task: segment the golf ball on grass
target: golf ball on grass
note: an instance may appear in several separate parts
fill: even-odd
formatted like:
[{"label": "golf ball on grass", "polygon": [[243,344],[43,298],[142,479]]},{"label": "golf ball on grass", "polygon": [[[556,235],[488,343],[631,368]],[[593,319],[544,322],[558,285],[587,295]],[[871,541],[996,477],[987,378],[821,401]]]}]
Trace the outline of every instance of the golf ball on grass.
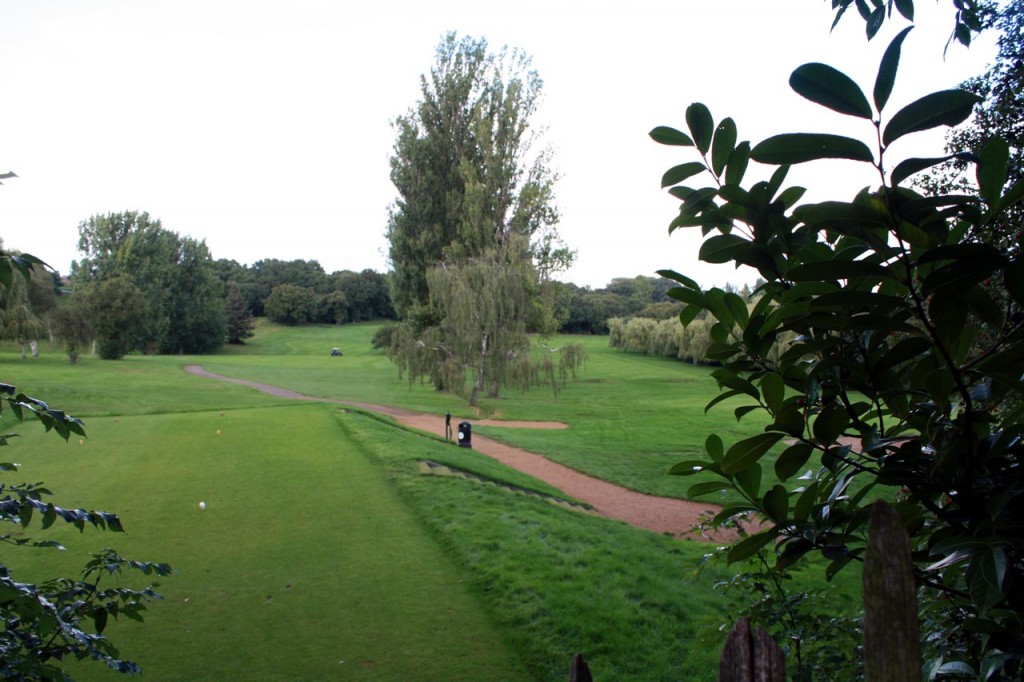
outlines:
[{"label": "golf ball on grass", "polygon": [[206,508],[206,504],[204,501],[200,501],[199,504],[199,509],[201,510],[205,510]]}]

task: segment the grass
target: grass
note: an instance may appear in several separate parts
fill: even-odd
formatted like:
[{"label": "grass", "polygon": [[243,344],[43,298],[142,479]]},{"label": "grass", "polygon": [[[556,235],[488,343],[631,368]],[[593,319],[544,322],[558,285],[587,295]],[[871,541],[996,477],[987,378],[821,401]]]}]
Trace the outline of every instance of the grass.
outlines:
[{"label": "grass", "polygon": [[[38,576],[73,573],[86,548],[96,549],[111,543],[127,556],[170,563],[178,572],[159,588],[166,600],[152,608],[145,627],[128,621],[112,627],[111,639],[142,665],[148,677],[159,680],[230,679],[528,679],[489,610],[466,585],[470,574],[425,534],[418,518],[398,497],[373,460],[338,427],[333,406],[305,405],[220,412],[186,413],[93,420],[92,436],[85,446],[27,434],[34,476],[40,470],[65,504],[117,510],[126,521],[127,537],[61,528],[51,536],[74,550],[73,556],[34,551]],[[93,665],[74,671],[82,680],[113,678]]]},{"label": "grass", "polygon": [[[194,377],[181,370],[184,364],[323,396],[471,417],[459,399],[398,380],[394,368],[369,343],[376,325],[290,328],[263,325],[249,344],[208,357],[130,357],[115,363],[86,358],[73,368],[56,352],[23,362],[12,353],[0,353],[0,377],[87,420],[88,440],[65,443],[27,423],[6,457],[23,462],[22,480],[45,480],[62,504],[117,510],[128,529],[127,536],[59,529],[47,535],[68,545],[70,552],[22,551],[11,562],[23,577],[74,573],[88,550],[112,545],[131,558],[170,562],[179,572],[162,583],[165,601],[152,607],[146,624],[115,623],[109,633],[126,655],[139,661],[150,679],[502,679],[563,680],[572,652],[583,652],[599,679],[711,680],[721,642],[718,624],[728,602],[710,587],[726,570],[717,566],[698,576],[694,569],[708,546],[675,540],[509,490],[509,486],[557,496],[557,490],[477,454],[388,424],[384,419],[334,405],[289,402],[241,386]],[[590,354],[587,372],[555,398],[542,389],[487,402],[483,411],[510,418],[566,421],[570,430],[534,432],[483,427],[478,430],[636,489],[681,495],[692,480],[665,476],[667,466],[698,453],[709,429],[735,439],[757,425],[737,427],[728,408],[703,415],[703,406],[716,389],[706,370],[672,362],[609,351],[601,338],[582,338]],[[430,459],[500,484],[420,473],[421,459]],[[113,678],[90,664],[73,670],[81,680]],[[837,602],[855,604],[856,585],[843,581]],[[337,345],[346,352],[341,359],[327,355]]]},{"label": "grass", "polygon": [[[564,340],[583,343],[590,358],[579,382],[569,382],[556,395],[541,387],[525,393],[507,392],[501,398],[482,401],[478,416],[496,415],[507,419],[552,420],[570,424],[563,432],[477,427],[481,433],[543,455],[585,473],[644,493],[683,498],[690,485],[713,478],[708,474],[679,478],[666,473],[678,461],[703,458],[705,439],[709,433],[719,433],[727,445],[761,430],[766,422],[755,412],[737,424],[732,412],[738,401],[728,401],[705,413],[704,407],[718,389],[708,370],[665,358],[630,354],[608,348],[606,337],[576,336]],[[478,417],[459,398],[435,391],[431,387],[399,381],[394,366],[369,344],[378,325],[360,324],[337,327],[304,327],[292,330],[274,326],[261,326],[251,345],[221,355],[199,359],[205,369],[230,376],[240,376],[317,396],[382,403],[440,415],[450,411],[457,419]],[[763,485],[767,488],[777,482],[767,457]],[[739,498],[730,493],[708,501],[723,503],[738,503]],[[337,345],[346,352],[343,358],[330,358],[327,351]]]}]

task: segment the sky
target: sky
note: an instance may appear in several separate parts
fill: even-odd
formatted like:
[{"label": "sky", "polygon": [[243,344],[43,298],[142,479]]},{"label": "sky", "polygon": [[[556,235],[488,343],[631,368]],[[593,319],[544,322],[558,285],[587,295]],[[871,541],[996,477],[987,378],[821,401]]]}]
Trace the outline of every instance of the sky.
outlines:
[{"label": "sky", "polygon": [[[396,199],[388,162],[396,135],[390,123],[418,102],[420,76],[430,70],[436,46],[446,32],[485,38],[495,50],[505,45],[527,51],[544,83],[544,99],[534,121],[553,150],[560,235],[577,253],[575,265],[559,279],[599,289],[613,278],[649,275],[667,267],[688,274],[706,286],[750,283],[757,274],[698,262],[699,230],[666,230],[679,205],[659,185],[665,169],[695,159],[691,150],[656,145],[647,135],[657,125],[685,128],[684,109],[694,101],[704,102],[717,120],[731,115],[742,139],[757,141],[782,132],[841,132],[871,143],[873,127],[806,102],[787,87],[790,72],[804,62],[823,61],[852,76],[869,94],[881,54],[902,23],[894,21],[868,44],[861,19],[851,13],[832,34],[828,0],[650,0],[574,3],[547,0],[345,3],[332,0],[0,0],[0,93],[0,171],[18,173],[0,189],[0,234],[6,246],[34,254],[65,274],[77,253],[78,224],[93,215],[131,210],[146,211],[168,230],[206,242],[213,256],[250,264],[265,258],[318,260],[325,270],[389,270],[385,232],[389,205]],[[900,74],[887,112],[981,72],[996,53],[990,40],[942,51],[952,26],[951,3],[918,0],[916,28],[904,44]],[[813,187],[806,200],[846,199],[878,179],[855,162],[829,162],[794,169],[789,181]],[[942,134],[921,134],[919,142],[899,140],[890,150],[896,157],[941,155]]]}]

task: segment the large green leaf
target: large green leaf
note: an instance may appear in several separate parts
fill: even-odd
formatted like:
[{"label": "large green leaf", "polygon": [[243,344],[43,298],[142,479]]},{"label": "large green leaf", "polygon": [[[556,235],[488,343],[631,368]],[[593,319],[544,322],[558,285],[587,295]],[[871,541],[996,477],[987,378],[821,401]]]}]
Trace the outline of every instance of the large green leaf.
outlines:
[{"label": "large green leaf", "polygon": [[776,476],[783,481],[787,480],[797,473],[807,462],[813,452],[812,446],[806,443],[795,443],[786,449],[777,459],[775,465]]},{"label": "large green leaf", "polygon": [[895,4],[901,15],[909,21],[914,22],[914,5],[913,0],[895,0]]},{"label": "large green leaf", "polygon": [[751,146],[747,140],[737,144],[730,155],[726,168],[725,181],[727,185],[737,185],[741,182],[747,168],[750,156]]},{"label": "large green leaf", "polygon": [[899,163],[892,171],[890,175],[890,182],[893,187],[897,186],[906,178],[920,171],[947,161],[956,158],[967,160],[974,157],[972,155],[961,153],[941,157],[921,158],[913,158],[907,159]]},{"label": "large green leaf", "polygon": [[775,528],[770,529],[746,538],[730,548],[727,554],[727,562],[732,563],[746,559],[752,556],[764,547],[774,541],[778,536],[779,531]]},{"label": "large green leaf", "polygon": [[715,378],[719,386],[744,393],[757,400],[760,396],[758,391],[751,382],[741,377],[733,371],[726,368],[718,368],[712,372],[712,377]]},{"label": "large green leaf", "polygon": [[710,111],[703,103],[693,103],[686,109],[686,120],[695,145],[702,154],[707,154],[710,149],[715,126]]},{"label": "large green leaf", "polygon": [[780,374],[776,372],[767,372],[761,381],[760,387],[763,400],[770,410],[774,413],[778,413],[782,408],[783,401],[785,396],[785,386],[782,378]]},{"label": "large green leaf", "polygon": [[720,176],[729,161],[735,146],[737,138],[737,131],[735,123],[731,118],[725,118],[719,124],[715,131],[712,146],[712,170],[716,176]]},{"label": "large green leaf", "polygon": [[994,547],[981,554],[976,556],[972,559],[968,574],[969,589],[972,599],[976,603],[983,614],[1002,601],[1005,593],[1004,584],[1008,561],[1004,550],[1000,547]]},{"label": "large green leaf", "polygon": [[866,33],[868,40],[871,40],[877,33],[884,22],[886,11],[884,5],[880,5],[871,13],[866,22]]},{"label": "large green leaf", "polygon": [[809,63],[798,67],[791,75],[789,82],[794,91],[809,100],[843,114],[871,120],[873,112],[865,96],[857,84],[845,74],[830,66],[819,63]]},{"label": "large green leaf", "polygon": [[976,173],[980,194],[990,206],[995,206],[1001,197],[1003,187],[1007,179],[1007,166],[1009,158],[1009,147],[1004,139],[997,137],[993,137],[985,142],[979,154],[979,160]]},{"label": "large green leaf", "polygon": [[875,82],[873,93],[875,105],[879,112],[883,110],[893,89],[901,53],[901,47],[904,40],[913,27],[911,26],[900,32],[891,42],[884,53]]},{"label": "large green leaf", "polygon": [[817,133],[791,133],[773,136],[756,145],[751,152],[751,158],[762,163],[777,165],[802,163],[808,161],[831,158],[873,162],[873,157],[870,150],[864,143],[854,139],[837,135]]},{"label": "large green leaf", "polygon": [[925,96],[908,105],[896,113],[885,128],[883,135],[883,143],[887,146],[904,135],[914,132],[926,130],[941,126],[955,126],[967,119],[970,115],[975,104],[982,100],[979,96],[964,90],[957,89],[937,92]]},{"label": "large green leaf", "polygon": [[679,301],[702,308],[706,308],[706,302],[703,294],[698,290],[681,287],[675,287],[667,291],[667,296]]},{"label": "large green leaf", "polygon": [[746,327],[749,320],[749,313],[746,302],[737,294],[730,292],[726,292],[724,298],[725,305],[729,310],[734,321],[741,327]]},{"label": "large green leaf", "polygon": [[834,405],[827,405],[813,422],[812,429],[816,440],[822,444],[829,445],[835,442],[842,434],[849,421],[849,417],[843,409]]},{"label": "large green leaf", "polygon": [[705,441],[705,450],[715,463],[721,462],[724,457],[724,445],[720,437],[715,434],[710,434]]},{"label": "large green leaf", "polygon": [[710,237],[702,243],[699,252],[699,259],[708,263],[724,263],[732,261],[739,250],[745,248],[749,243],[746,239],[734,234],[721,234]]},{"label": "large green leaf", "polygon": [[663,188],[675,185],[705,170],[704,164],[699,162],[689,162],[675,166],[664,173],[661,182],[661,187]]},{"label": "large green leaf", "polygon": [[693,140],[686,134],[674,128],[666,126],[658,126],[651,130],[649,135],[652,139],[660,144],[678,146],[694,146]]},{"label": "large green leaf", "polygon": [[724,481],[713,481],[707,482],[696,483],[687,490],[686,498],[696,498],[707,494],[719,492],[728,488],[728,483]]},{"label": "large green leaf", "polygon": [[739,471],[735,475],[735,482],[741,492],[746,494],[749,499],[756,500],[760,495],[760,487],[762,475],[762,470],[760,465],[755,463]]},{"label": "large green leaf", "polygon": [[782,485],[776,484],[769,490],[765,494],[762,500],[762,504],[769,517],[775,522],[780,524],[785,523],[789,515],[789,506],[788,493]]},{"label": "large green leaf", "polygon": [[722,462],[722,471],[727,474],[735,474],[740,471],[755,463],[777,443],[785,436],[781,433],[764,433],[739,441],[729,448]]},{"label": "large green leaf", "polygon": [[[668,475],[687,476],[696,474],[714,467],[714,465],[704,460],[689,460],[677,463],[668,470]],[[723,488],[727,486],[723,483]]]},{"label": "large green leaf", "polygon": [[670,269],[657,270],[658,275],[665,278],[682,284],[687,287],[694,289],[699,290],[700,288],[696,281],[682,274]]}]

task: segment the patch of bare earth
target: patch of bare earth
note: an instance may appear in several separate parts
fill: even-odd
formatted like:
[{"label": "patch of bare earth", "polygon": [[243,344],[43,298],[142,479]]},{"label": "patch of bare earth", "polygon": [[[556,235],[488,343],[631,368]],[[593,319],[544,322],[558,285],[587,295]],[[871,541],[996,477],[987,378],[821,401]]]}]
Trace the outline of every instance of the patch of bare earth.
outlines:
[{"label": "patch of bare earth", "polygon": [[[720,532],[713,537],[701,537],[694,529],[703,515],[718,513],[720,507],[710,504],[643,494],[587,475],[541,456],[503,443],[474,432],[472,439],[473,450],[556,487],[568,496],[589,504],[599,515],[627,522],[633,526],[682,538],[726,541],[732,538]],[[248,386],[274,396],[292,399],[335,403],[357,407],[390,416],[403,425],[441,437],[445,436],[445,416],[417,413],[399,408],[351,401],[317,398],[274,386],[211,373],[196,365],[188,365],[183,369],[195,375]],[[461,418],[452,415],[452,428],[461,421],[468,421],[475,427],[498,426],[508,428],[565,429],[567,425],[555,422],[511,421],[488,419]]]}]

